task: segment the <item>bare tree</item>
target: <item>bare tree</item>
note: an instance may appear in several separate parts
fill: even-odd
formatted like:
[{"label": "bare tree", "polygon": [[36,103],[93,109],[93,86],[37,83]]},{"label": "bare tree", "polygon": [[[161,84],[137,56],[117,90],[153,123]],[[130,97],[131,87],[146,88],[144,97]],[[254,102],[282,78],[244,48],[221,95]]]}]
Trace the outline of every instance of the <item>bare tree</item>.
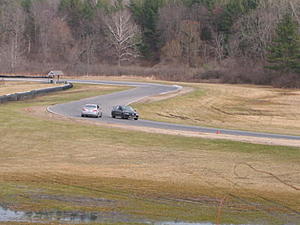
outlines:
[{"label": "bare tree", "polygon": [[231,36],[229,43],[229,50],[230,55],[236,57],[245,56],[250,58],[255,59],[261,60],[265,58],[267,52],[267,48],[270,43],[271,42],[275,32],[276,25],[279,19],[279,14],[277,6],[273,7],[263,8],[258,9],[249,14],[244,16],[240,19],[234,24],[233,29],[235,30],[234,35]]},{"label": "bare tree", "polygon": [[128,61],[139,56],[139,53],[137,47],[138,42],[138,37],[140,32],[137,25],[134,22],[129,11],[125,9],[113,13],[112,15],[106,17],[106,24],[108,32],[107,33],[107,40],[111,48],[110,48],[117,59],[118,66],[121,66],[122,61]]},{"label": "bare tree", "polygon": [[181,21],[187,19],[188,10],[183,4],[179,3],[175,2],[177,3],[171,3],[166,5],[159,10],[158,30],[159,29],[160,30],[162,42],[163,42],[163,45],[177,38],[180,32],[180,25]]},{"label": "bare tree", "polygon": [[208,17],[209,13],[207,9],[201,5],[195,4],[192,8],[186,7],[183,3],[177,2],[171,2],[160,9],[158,27],[161,33],[163,47],[161,50],[161,57],[168,61],[183,62],[191,66],[195,66],[204,61],[207,62],[211,51],[210,46],[201,40],[202,29],[208,26]]},{"label": "bare tree", "polygon": [[84,70],[86,75],[89,75],[90,71],[90,67],[93,62],[94,62],[96,47],[96,37],[93,35],[87,35],[82,39],[81,39],[79,43],[80,43],[78,58],[82,63],[83,61],[85,66]]},{"label": "bare tree", "polygon": [[38,49],[43,62],[46,63],[50,61],[51,59],[51,54],[50,39],[51,31],[50,27],[57,15],[58,6],[59,4],[59,0],[55,0],[51,1],[33,1],[31,11],[34,17],[35,23],[35,35],[37,38],[39,46]]},{"label": "bare tree", "polygon": [[48,44],[47,48],[49,49],[49,53],[48,53],[51,58],[52,63],[53,62],[59,62],[63,61],[67,62],[69,61],[72,48],[73,48],[74,42],[71,31],[69,27],[65,21],[58,17],[57,17],[52,20],[50,24],[47,32],[48,34],[48,39],[47,37]]},{"label": "bare tree", "polygon": [[158,29],[161,35],[161,45],[162,45],[160,58],[165,62],[170,63],[170,62],[177,63],[182,62],[182,53],[183,53],[181,44],[179,38],[181,27],[180,25],[182,20],[186,19],[187,12],[187,8],[183,4],[178,2],[176,2],[167,4],[159,10]]},{"label": "bare tree", "polygon": [[212,47],[214,51],[214,55],[216,59],[216,61],[220,62],[224,57],[224,47],[223,49],[224,41],[224,34],[222,33],[216,33],[213,38],[213,43]]},{"label": "bare tree", "polygon": [[189,66],[196,66],[197,63],[198,65],[197,59],[199,55],[201,44],[202,43],[200,37],[200,23],[196,21],[184,20],[182,20],[180,26],[180,32],[179,37],[180,43],[182,47],[182,56],[183,58]]},{"label": "bare tree", "polygon": [[238,57],[245,56],[254,60],[264,60],[266,56],[268,47],[270,44],[275,34],[277,24],[280,19],[287,13],[291,13],[297,21],[299,19],[299,15],[296,14],[299,12],[300,6],[300,2],[297,0],[261,0],[258,8],[250,13],[245,15],[235,22],[233,28],[234,32],[229,41],[229,50],[230,56]]},{"label": "bare tree", "polygon": [[86,75],[90,75],[89,74],[93,65],[94,65],[106,58],[105,46],[106,41],[104,33],[106,26],[105,21],[104,23],[105,17],[105,13],[103,9],[97,9],[93,18],[89,22],[89,28],[84,31],[82,37],[78,40],[79,46],[79,52],[78,56],[80,61],[84,64],[84,70]]},{"label": "bare tree", "polygon": [[300,18],[298,14],[294,3],[292,2],[294,1],[289,1],[290,6],[294,15],[294,16],[296,19],[299,25],[300,25]]},{"label": "bare tree", "polygon": [[20,5],[17,2],[3,1],[0,9],[1,19],[1,41],[0,45],[1,51],[1,56],[2,65],[6,66],[9,65],[9,71],[14,72],[16,68],[20,63],[22,59],[23,51],[23,33],[25,28],[25,24],[24,22],[25,18],[25,14]]}]

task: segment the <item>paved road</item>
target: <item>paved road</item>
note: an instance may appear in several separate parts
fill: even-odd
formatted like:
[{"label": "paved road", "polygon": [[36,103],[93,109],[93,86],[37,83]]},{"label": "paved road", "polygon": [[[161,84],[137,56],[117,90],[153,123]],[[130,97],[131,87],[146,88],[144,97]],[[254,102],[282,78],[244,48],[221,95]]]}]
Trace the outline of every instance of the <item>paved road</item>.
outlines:
[{"label": "paved road", "polygon": [[[258,137],[296,140],[300,140],[300,136],[295,136],[275,134],[252,132],[224,129],[211,128],[195,126],[183,125],[169,123],[144,120],[137,120],[139,121],[116,119],[111,118],[110,114],[112,106],[120,104],[124,104],[126,105],[139,100],[145,97],[158,95],[164,93],[176,91],[182,87],[178,86],[166,85],[145,83],[125,82],[103,81],[91,81],[69,80],[73,83],[89,83],[98,84],[121,85],[133,86],[134,88],[126,91],[105,95],[68,103],[53,106],[49,108],[53,112],[67,116],[76,117],[80,117],[80,111],[83,105],[87,103],[96,103],[102,105],[103,111],[103,118],[98,119],[110,123],[115,123],[125,125],[165,129],[183,131],[188,131],[210,133],[215,133],[220,130],[222,134]],[[95,120],[92,117],[91,120]]]},{"label": "paved road", "polygon": [[106,95],[89,98],[58,105],[50,106],[48,109],[53,112],[61,115],[78,118],[81,116],[81,107],[87,103],[95,103],[101,105],[103,109],[103,117],[98,119],[92,118],[83,118],[86,119],[96,121],[105,121],[106,123],[127,125],[134,126],[154,128],[183,131],[187,131],[207,133],[215,133],[219,131],[223,134],[239,136],[244,136],[279,139],[300,140],[300,136],[296,136],[276,134],[253,132],[234,130],[226,129],[210,128],[197,126],[183,125],[161,122],[150,121],[141,119],[137,121],[133,120],[129,120],[115,119],[111,118],[110,114],[112,106],[120,104],[125,105],[132,103],[149,96],[153,96],[165,93],[176,91],[182,87],[174,85],[167,85],[148,83],[115,81],[69,80],[69,82],[74,83],[100,84],[113,85],[132,86],[133,88],[128,90]]}]

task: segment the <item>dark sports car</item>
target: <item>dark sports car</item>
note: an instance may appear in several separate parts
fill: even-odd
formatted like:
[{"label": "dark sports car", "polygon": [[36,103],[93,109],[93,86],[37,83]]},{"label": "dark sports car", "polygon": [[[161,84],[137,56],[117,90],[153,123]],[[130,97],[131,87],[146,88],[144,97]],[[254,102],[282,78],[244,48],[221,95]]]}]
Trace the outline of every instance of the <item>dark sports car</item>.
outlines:
[{"label": "dark sports car", "polygon": [[118,106],[114,106],[111,113],[112,118],[121,117],[119,118],[126,119],[133,118],[134,120],[138,120],[139,116],[139,115],[132,107],[128,106],[116,105]]}]

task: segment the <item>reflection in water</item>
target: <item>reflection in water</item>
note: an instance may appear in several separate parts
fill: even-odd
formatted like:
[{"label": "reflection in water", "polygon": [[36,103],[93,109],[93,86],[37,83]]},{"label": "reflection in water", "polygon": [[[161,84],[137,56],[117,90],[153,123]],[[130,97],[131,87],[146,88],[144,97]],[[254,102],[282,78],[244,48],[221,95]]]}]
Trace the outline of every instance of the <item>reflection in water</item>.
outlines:
[{"label": "reflection in water", "polygon": [[[92,213],[72,212],[67,212],[58,211],[54,212],[27,212],[24,216],[28,219],[35,220],[60,221],[79,222],[95,222],[100,220],[103,221],[109,215],[104,216],[102,214],[101,219],[99,214],[91,212]],[[111,217],[113,217],[112,214]]]},{"label": "reflection in water", "polygon": [[10,210],[6,208],[0,206],[0,222],[17,221],[22,221],[23,217],[24,219],[25,213],[23,212],[19,212]]},{"label": "reflection in water", "polygon": [[25,222],[52,221],[61,221],[75,223],[99,222],[106,222],[115,223],[122,222],[143,223],[147,223],[147,221],[136,218],[130,217],[129,216],[117,213],[107,213],[89,212],[83,213],[85,212],[66,212],[62,211],[48,212],[29,212],[13,211],[9,209],[0,206],[0,222],[16,222],[21,221]]},{"label": "reflection in water", "polygon": [[118,213],[109,213],[89,212],[83,213],[85,212],[67,212],[63,211],[47,212],[30,212],[14,211],[4,207],[0,207],[0,222],[33,222],[50,221],[54,221],[69,222],[74,224],[83,223],[99,222],[108,223],[140,223],[152,225],[213,225],[213,223],[207,222],[201,222],[196,223],[188,222],[179,222],[173,221],[157,222],[149,220],[141,219]]},{"label": "reflection in water", "polygon": [[0,222],[27,222],[50,221],[61,221],[75,223],[103,222],[116,223],[120,222],[137,223],[141,223],[155,225],[212,225],[212,223],[198,223],[176,222],[156,222],[148,220],[144,220],[131,217],[122,214],[116,213],[98,213],[92,212],[88,213],[78,212],[66,212],[62,211],[50,212],[29,212],[13,211],[9,209],[0,206]]}]

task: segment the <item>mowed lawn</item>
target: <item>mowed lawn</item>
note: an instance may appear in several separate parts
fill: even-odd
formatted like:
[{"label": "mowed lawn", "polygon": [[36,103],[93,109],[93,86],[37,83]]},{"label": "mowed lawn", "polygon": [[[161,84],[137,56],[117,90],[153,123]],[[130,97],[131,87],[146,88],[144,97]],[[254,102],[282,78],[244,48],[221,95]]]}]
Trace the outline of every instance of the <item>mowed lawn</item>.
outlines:
[{"label": "mowed lawn", "polygon": [[153,134],[84,123],[81,119],[66,119],[49,115],[43,111],[49,105],[112,92],[125,89],[118,87],[94,85],[75,85],[74,89],[22,102],[17,102],[0,105],[0,204],[10,208],[28,211],[51,211],[55,210],[70,211],[95,211],[121,213],[139,218],[166,221],[180,220],[185,221],[209,221],[217,223],[250,223],[281,224],[289,222],[293,223],[299,219],[300,205],[300,195],[299,191],[300,181],[300,148],[259,145],[219,140],[208,140],[197,138],[168,135]]},{"label": "mowed lawn", "polygon": [[193,87],[194,91],[175,98],[168,99],[145,104],[135,104],[143,118],[153,120],[163,121],[194,125],[200,125],[209,127],[213,127],[245,130],[286,134],[300,135],[300,90],[294,89],[277,89],[269,87],[249,85],[209,84],[181,84],[188,86]]}]

